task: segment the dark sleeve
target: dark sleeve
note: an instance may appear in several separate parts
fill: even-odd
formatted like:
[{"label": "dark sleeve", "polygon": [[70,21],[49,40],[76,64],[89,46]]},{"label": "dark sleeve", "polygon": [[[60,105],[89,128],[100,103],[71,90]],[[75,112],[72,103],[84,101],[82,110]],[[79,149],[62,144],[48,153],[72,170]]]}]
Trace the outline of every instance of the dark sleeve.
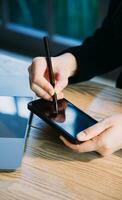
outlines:
[{"label": "dark sleeve", "polygon": [[69,83],[74,83],[82,81],[85,81],[97,75],[101,75],[102,74],[110,71],[122,65],[122,2],[118,4],[115,7],[114,3],[115,1],[113,0],[110,5],[107,17],[105,19],[101,27],[97,30],[96,31],[93,36],[90,37],[85,40],[82,45],[67,49],[65,52],[69,52],[73,54],[75,56],[77,63],[77,71],[75,75],[69,79]]}]

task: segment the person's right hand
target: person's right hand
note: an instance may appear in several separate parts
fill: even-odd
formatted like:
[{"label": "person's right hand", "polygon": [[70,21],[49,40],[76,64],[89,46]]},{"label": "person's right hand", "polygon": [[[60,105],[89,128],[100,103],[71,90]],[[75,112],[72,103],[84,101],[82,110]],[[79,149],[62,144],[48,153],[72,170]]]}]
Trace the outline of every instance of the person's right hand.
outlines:
[{"label": "person's right hand", "polygon": [[77,67],[76,66],[76,60],[74,56],[70,53],[66,53],[56,57],[51,57],[52,65],[54,74],[55,82],[55,88],[53,88],[49,81],[49,77],[47,64],[46,59],[45,57],[38,57],[34,58],[31,65],[28,69],[29,73],[30,86],[32,90],[36,93],[36,95],[43,98],[43,99],[50,100],[54,93],[54,90],[57,94],[57,98],[60,99],[64,98],[63,97],[63,95],[62,91],[68,84],[68,78],[74,74]]}]

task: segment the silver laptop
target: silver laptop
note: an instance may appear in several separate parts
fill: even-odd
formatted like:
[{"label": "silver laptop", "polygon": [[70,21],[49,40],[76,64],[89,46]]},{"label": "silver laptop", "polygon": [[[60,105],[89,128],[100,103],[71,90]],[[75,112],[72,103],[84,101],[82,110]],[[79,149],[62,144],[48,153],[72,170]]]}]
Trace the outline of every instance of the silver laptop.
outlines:
[{"label": "silver laptop", "polygon": [[33,99],[30,97],[26,97],[4,96],[0,96],[0,169],[1,171],[8,170],[13,170],[17,169],[20,165],[22,160],[24,149],[27,132],[27,125],[29,117],[29,112],[27,108],[27,103]]}]

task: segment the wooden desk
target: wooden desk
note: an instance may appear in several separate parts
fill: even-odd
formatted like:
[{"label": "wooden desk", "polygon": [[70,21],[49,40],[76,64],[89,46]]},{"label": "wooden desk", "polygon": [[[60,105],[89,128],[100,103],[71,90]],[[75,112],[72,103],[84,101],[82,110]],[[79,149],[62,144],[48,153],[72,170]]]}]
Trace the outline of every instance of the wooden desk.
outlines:
[{"label": "wooden desk", "polygon": [[[40,120],[36,123],[37,127],[42,129],[31,128],[27,143],[22,165],[20,169],[11,173],[0,173],[0,200],[46,200],[117,200],[122,200],[122,150],[119,151],[110,156],[102,158],[94,152],[81,154],[75,153],[68,149],[61,143],[56,135],[56,131]],[[90,82],[68,87],[65,91],[65,97],[87,113],[99,120],[109,115],[122,112],[122,90],[116,89],[102,85],[95,84]]]}]

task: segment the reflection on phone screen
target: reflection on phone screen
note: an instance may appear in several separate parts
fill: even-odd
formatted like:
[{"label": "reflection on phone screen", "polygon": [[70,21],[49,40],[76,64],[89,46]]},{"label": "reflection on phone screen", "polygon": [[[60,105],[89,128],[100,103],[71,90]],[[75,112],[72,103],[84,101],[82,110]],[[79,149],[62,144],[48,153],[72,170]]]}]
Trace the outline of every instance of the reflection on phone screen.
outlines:
[{"label": "reflection on phone screen", "polygon": [[76,137],[77,134],[83,130],[95,124],[96,122],[96,120],[95,120],[82,111],[80,110],[72,104],[65,99],[58,100],[58,114],[56,114],[55,115],[53,102],[47,101],[40,99],[34,102],[33,101],[33,105],[38,112],[40,113],[40,117],[43,115],[45,117],[49,120],[50,120],[59,127],[70,134],[74,137]]}]

